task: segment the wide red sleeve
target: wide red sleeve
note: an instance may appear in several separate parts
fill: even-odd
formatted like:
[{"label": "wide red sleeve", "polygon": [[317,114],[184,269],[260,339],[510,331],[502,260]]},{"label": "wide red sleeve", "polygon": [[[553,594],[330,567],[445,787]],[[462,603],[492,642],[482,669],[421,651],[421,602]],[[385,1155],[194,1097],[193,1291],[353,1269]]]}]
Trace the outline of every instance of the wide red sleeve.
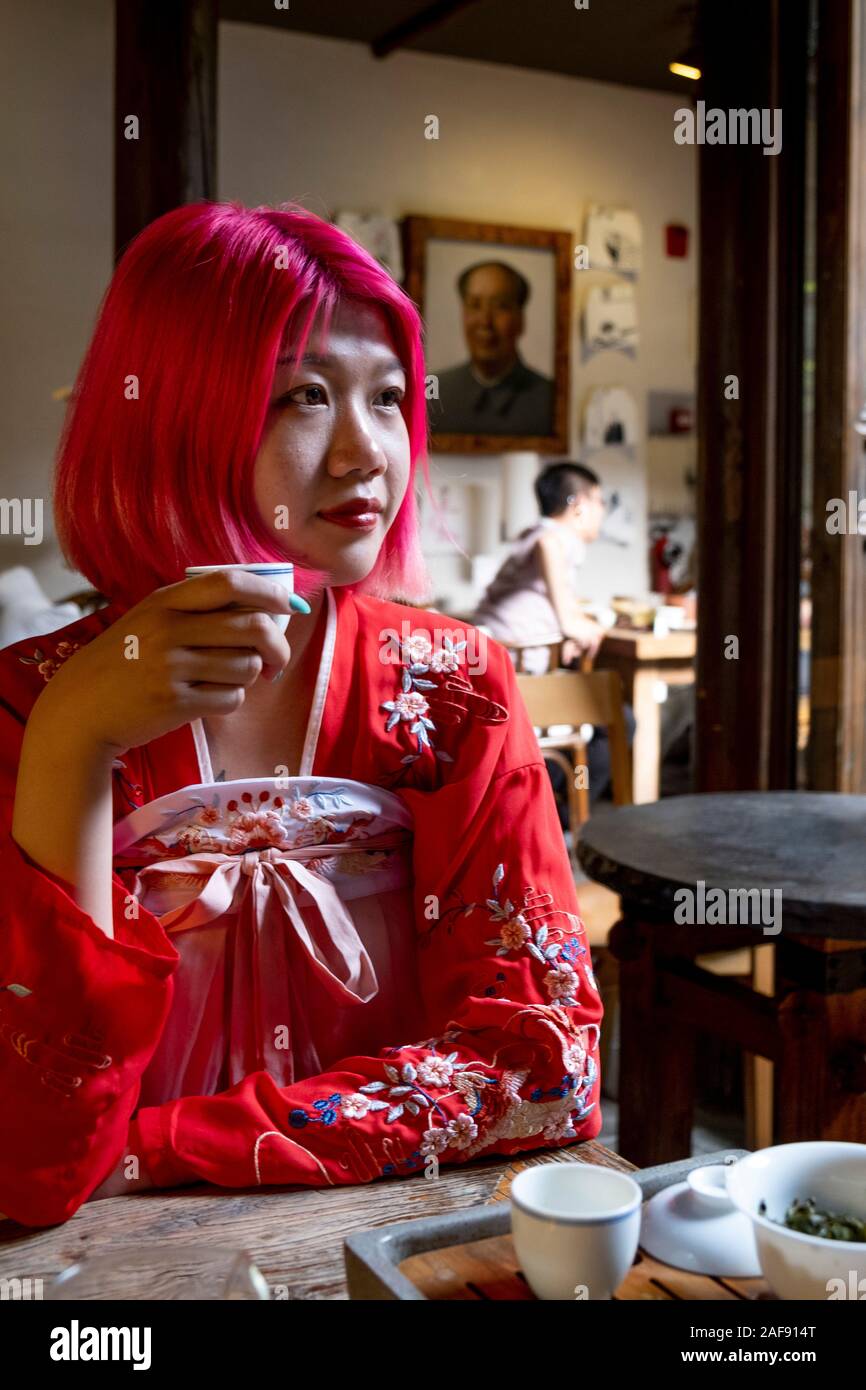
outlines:
[{"label": "wide red sleeve", "polygon": [[465,701],[469,724],[473,707],[494,699],[509,712],[506,727],[471,729],[436,790],[412,788],[400,792],[414,814],[414,899],[424,1016],[416,1039],[391,1039],[376,1056],[348,1056],[327,1071],[282,1088],[261,1070],[216,1096],[180,1099],[140,1111],[130,1126],[129,1143],[159,1187],[202,1180],[227,1187],[281,1184],[349,1184],[471,1160],[480,1154],[507,1154],[594,1138],[600,1130],[598,1039],[602,1009],[551,786],[506,654],[491,642],[491,667],[479,690]]},{"label": "wide red sleeve", "polygon": [[[67,1220],[116,1165],[125,1146],[128,1122],[137,1101],[140,1078],[156,1047],[172,1002],[172,973],[180,959],[155,917],[133,901],[118,875],[113,876],[114,941],[75,903],[71,887],[43,870],[20,848],[10,833],[20,747],[30,699],[10,699],[10,682],[4,678],[0,705],[0,1107],[3,1135],[0,1145],[0,1212],[26,1225],[43,1226]],[[16,654],[4,652],[0,672],[8,676]],[[63,796],[63,768],[57,767],[57,796]]]}]

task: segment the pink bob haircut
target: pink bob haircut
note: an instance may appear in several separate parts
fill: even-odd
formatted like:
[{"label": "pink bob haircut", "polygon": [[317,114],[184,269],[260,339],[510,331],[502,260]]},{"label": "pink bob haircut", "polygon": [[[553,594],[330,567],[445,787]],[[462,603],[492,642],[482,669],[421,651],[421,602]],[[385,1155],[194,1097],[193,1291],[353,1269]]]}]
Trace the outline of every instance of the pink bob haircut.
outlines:
[{"label": "pink bob haircut", "polygon": [[[201,202],[173,209],[145,228],[126,248],[101,304],[93,336],[74,386],[57,458],[54,501],[57,530],[66,557],[107,599],[130,607],[156,588],[182,579],[187,565],[292,559],[258,514],[253,491],[254,462],[264,433],[277,356],[287,346],[300,357],[314,323],[325,335],[337,304],[348,298],[380,310],[407,376],[403,407],[412,464],[406,493],[370,574],[349,588],[379,596],[418,600],[428,591],[428,576],[420,550],[414,481],[419,460],[430,493],[421,321],[415,305],[380,264],[340,229],[295,204],[249,209],[238,203]],[[297,569],[296,591],[308,595],[327,581],[320,571]]]}]

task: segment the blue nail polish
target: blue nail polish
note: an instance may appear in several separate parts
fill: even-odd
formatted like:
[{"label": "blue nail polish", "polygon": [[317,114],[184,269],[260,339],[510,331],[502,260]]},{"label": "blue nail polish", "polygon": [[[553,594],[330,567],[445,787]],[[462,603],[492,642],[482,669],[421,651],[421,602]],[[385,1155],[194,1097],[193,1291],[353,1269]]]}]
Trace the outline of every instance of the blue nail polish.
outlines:
[{"label": "blue nail polish", "polygon": [[304,598],[299,595],[293,594],[290,597],[290,604],[293,610],[301,613],[308,614],[312,612],[311,607]]}]

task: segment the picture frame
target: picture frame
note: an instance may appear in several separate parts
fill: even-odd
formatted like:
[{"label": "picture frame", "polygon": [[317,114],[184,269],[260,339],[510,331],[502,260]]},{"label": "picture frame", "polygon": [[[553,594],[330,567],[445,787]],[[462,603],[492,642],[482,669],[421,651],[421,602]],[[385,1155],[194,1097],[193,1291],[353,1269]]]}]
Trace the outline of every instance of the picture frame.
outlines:
[{"label": "picture frame", "polygon": [[555,454],[567,453],[570,385],[570,334],[572,307],[572,234],[563,231],[502,225],[410,214],[403,221],[405,288],[424,318],[431,449],[442,452],[488,454],[524,450]]}]

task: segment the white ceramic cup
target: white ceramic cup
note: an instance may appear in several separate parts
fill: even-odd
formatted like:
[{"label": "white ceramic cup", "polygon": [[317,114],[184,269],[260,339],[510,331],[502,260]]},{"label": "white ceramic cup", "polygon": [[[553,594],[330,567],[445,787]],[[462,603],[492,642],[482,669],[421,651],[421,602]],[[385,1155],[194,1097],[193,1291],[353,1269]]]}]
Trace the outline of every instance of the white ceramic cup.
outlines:
[{"label": "white ceramic cup", "polygon": [[[263,562],[259,563],[222,564],[202,566],[190,566],[185,569],[186,578],[219,571],[244,571],[260,575],[271,580],[285,589],[289,595],[294,595],[294,565],[290,562]],[[286,632],[291,614],[268,613],[282,634]]]},{"label": "white ceramic cup", "polygon": [[633,1178],[620,1172],[578,1162],[550,1161],[521,1171],[511,1183],[512,1233],[516,1254],[530,1287],[540,1300],[586,1299],[593,1301],[610,1299],[633,1263],[638,1247],[641,1216],[642,1191]]}]

